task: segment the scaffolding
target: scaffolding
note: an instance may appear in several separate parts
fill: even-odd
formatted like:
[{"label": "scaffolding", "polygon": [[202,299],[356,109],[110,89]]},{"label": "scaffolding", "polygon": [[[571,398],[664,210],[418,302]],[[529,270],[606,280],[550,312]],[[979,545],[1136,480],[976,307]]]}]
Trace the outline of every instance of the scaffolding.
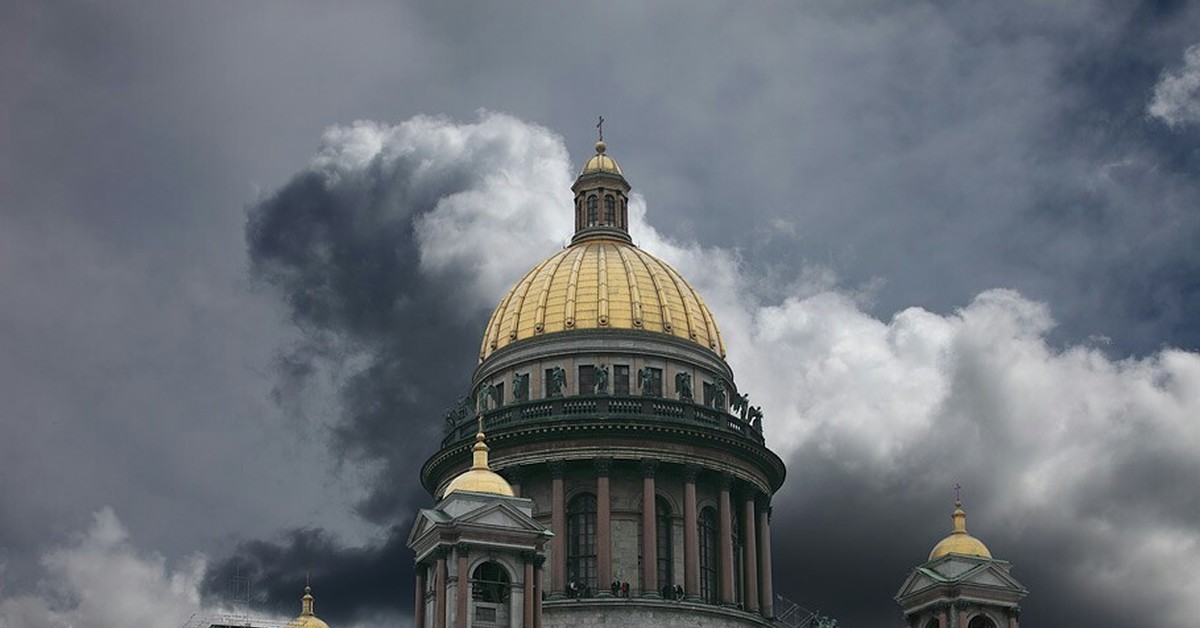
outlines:
[{"label": "scaffolding", "polygon": [[788,628],[837,628],[838,624],[836,620],[823,615],[818,611],[811,611],[780,595],[776,595],[774,610],[776,614],[775,620],[776,624]]}]

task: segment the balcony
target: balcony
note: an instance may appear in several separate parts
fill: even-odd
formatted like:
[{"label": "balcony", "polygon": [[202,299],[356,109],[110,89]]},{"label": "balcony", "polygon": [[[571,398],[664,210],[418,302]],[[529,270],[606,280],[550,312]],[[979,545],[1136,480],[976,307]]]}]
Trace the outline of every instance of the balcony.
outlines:
[{"label": "balcony", "polygon": [[[759,445],[765,444],[760,424],[756,426],[724,411],[691,402],[649,397],[578,396],[542,399],[512,404],[485,412],[482,417],[485,432],[500,432],[525,425],[556,421],[583,420],[598,421],[627,419],[660,421],[674,424],[705,427],[739,435]],[[448,424],[442,447],[473,438],[478,428],[475,418],[467,416]]]}]

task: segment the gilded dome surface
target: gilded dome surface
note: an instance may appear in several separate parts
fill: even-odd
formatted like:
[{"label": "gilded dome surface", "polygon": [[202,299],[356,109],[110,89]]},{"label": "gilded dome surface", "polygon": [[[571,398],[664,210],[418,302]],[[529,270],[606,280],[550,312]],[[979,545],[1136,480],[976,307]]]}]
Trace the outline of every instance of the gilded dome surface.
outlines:
[{"label": "gilded dome surface", "polygon": [[302,598],[302,611],[299,616],[287,624],[287,628],[329,628],[328,624],[319,618],[315,616],[313,608],[314,598],[311,593],[311,587],[306,586],[304,595]]},{"label": "gilded dome surface", "polygon": [[471,468],[454,478],[448,485],[442,495],[444,497],[455,491],[459,491],[500,495],[512,497],[516,495],[511,486],[503,477],[491,470],[488,460],[488,453],[489,449],[484,441],[484,435],[482,431],[476,435],[476,442],[473,448],[473,464]]},{"label": "gilded dome surface", "polygon": [[623,174],[617,162],[611,157],[605,154],[606,144],[602,141],[598,141],[595,147],[597,153],[588,159],[581,170],[580,176],[600,172],[611,173],[620,175]]},{"label": "gilded dome surface", "polygon": [[508,344],[543,335],[583,329],[643,330],[663,333],[697,343],[725,358],[725,348],[713,316],[699,295],[672,267],[625,241],[603,238],[591,238],[575,243],[547,259],[525,275],[501,301],[488,323],[481,347],[481,361]]},{"label": "gilded dome surface", "polygon": [[952,532],[935,545],[929,557],[930,560],[951,554],[956,554],[989,558],[993,557],[983,542],[969,534],[966,529],[966,515],[959,504],[952,514],[953,526]]}]

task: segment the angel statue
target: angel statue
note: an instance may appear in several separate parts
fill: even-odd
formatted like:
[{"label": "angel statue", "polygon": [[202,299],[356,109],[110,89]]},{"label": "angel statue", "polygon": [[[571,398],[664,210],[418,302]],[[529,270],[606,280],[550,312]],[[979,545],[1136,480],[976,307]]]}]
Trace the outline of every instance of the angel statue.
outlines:
[{"label": "angel statue", "polygon": [[750,407],[748,401],[748,394],[739,394],[735,392],[732,396],[732,410],[739,413],[742,420],[747,421],[747,414]]},{"label": "angel statue", "polygon": [[760,406],[754,406],[749,409],[748,414],[751,426],[755,429],[760,432],[762,431],[762,424],[763,414]]},{"label": "angel statue", "polygon": [[681,401],[693,401],[692,377],[690,373],[682,372],[678,372],[675,378],[675,385],[678,396]]},{"label": "angel statue", "polygon": [[566,386],[566,371],[559,366],[556,366],[549,370],[549,380],[547,383],[547,397],[559,397],[563,396],[563,390]]},{"label": "angel statue", "polygon": [[601,364],[593,368],[594,378],[594,394],[600,395],[607,394],[609,374],[608,368],[605,364]]}]

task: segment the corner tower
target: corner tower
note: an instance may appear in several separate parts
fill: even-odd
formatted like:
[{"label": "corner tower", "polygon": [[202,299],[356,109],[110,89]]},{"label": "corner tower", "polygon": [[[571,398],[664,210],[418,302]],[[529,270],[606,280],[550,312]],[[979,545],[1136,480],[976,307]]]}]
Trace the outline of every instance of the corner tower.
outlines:
[{"label": "corner tower", "polygon": [[531,614],[525,626],[571,626],[587,623],[642,625],[769,626],[773,615],[769,516],[771,498],[784,481],[784,464],[764,443],[761,412],[735,382],[716,321],[701,297],[675,269],[634,245],[628,231],[628,181],[602,140],[573,183],[575,232],[570,245],[533,267],[502,299],[485,328],[469,394],[446,414],[443,446],[422,468],[422,483],[434,497],[454,492],[454,480],[470,468],[477,411],[489,436],[493,467],[507,478],[514,495],[533,501],[532,518],[553,533],[544,569],[548,583],[542,614]]},{"label": "corner tower", "polygon": [[1010,574],[1011,564],[994,558],[984,543],[967,532],[966,515],[960,499],[956,498],[952,519],[952,531],[934,546],[927,562],[915,568],[905,581],[895,598],[904,613],[907,628],[1019,628],[1020,602],[1029,592]]}]

